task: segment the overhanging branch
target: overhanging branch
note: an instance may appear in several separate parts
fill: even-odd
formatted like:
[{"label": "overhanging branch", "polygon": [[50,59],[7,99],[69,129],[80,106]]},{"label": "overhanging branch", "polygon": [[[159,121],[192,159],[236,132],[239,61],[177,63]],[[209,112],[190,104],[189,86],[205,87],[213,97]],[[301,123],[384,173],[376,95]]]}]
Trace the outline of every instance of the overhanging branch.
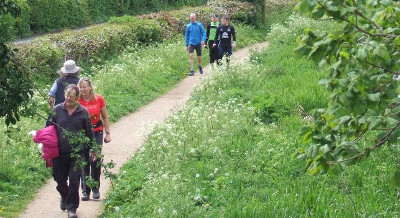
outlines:
[{"label": "overhanging branch", "polygon": [[[400,127],[400,122],[398,122],[395,127],[394,127],[381,138],[380,139],[377,144],[366,149],[370,152],[371,152],[382,146],[392,134],[392,133]],[[356,160],[362,158],[366,156],[368,154],[365,152],[363,152],[355,156],[351,157],[347,159],[336,161],[331,161],[326,164],[330,165],[334,165],[340,163]]]}]

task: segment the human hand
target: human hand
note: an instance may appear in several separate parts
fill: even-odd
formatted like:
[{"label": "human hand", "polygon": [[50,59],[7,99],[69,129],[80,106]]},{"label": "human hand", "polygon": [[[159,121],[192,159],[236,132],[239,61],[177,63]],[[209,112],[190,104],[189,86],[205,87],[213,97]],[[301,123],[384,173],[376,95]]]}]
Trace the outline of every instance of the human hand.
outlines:
[{"label": "human hand", "polygon": [[104,139],[105,144],[106,143],[109,143],[111,140],[110,134],[108,133],[106,133],[106,135]]},{"label": "human hand", "polygon": [[98,157],[96,153],[94,152],[92,152],[91,155],[92,161],[96,161]]},{"label": "human hand", "polygon": [[236,43],[234,43],[236,42],[232,43],[232,47],[235,48],[236,47]]},{"label": "human hand", "polygon": [[205,44],[204,40],[203,42],[202,40],[201,45],[204,46]]},{"label": "human hand", "polygon": [[49,96],[48,103],[51,110],[54,106],[55,100],[55,98],[54,97]]}]

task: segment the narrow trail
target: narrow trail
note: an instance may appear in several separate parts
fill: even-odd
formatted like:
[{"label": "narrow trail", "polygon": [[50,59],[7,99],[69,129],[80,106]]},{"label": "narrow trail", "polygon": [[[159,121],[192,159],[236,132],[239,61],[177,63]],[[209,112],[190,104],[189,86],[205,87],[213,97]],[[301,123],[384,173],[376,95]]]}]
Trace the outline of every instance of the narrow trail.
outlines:
[{"label": "narrow trail", "polygon": [[[162,123],[173,110],[178,110],[182,109],[189,98],[195,86],[201,84],[201,80],[209,74],[210,66],[204,68],[205,74],[200,75],[196,72],[195,76],[185,78],[173,89],[160,97],[151,103],[124,117],[117,122],[111,125],[110,129],[112,141],[108,144],[104,144],[103,151],[105,162],[113,161],[116,165],[111,172],[117,173],[125,161],[130,159],[143,144],[146,138],[156,125]],[[59,204],[60,197],[55,188],[56,184],[53,179],[49,179],[42,189],[37,192],[35,200],[29,204],[26,210],[22,213],[20,217],[27,218],[60,217],[67,217],[67,211],[60,211]],[[110,181],[105,179],[103,175],[101,178],[101,189],[100,187],[101,198],[98,200],[81,201],[77,212],[78,218],[90,218],[99,216],[103,209],[103,200],[111,186]],[[263,42],[239,50],[233,53],[231,64],[233,64],[250,59],[250,51],[262,51],[268,47],[268,42]]]}]

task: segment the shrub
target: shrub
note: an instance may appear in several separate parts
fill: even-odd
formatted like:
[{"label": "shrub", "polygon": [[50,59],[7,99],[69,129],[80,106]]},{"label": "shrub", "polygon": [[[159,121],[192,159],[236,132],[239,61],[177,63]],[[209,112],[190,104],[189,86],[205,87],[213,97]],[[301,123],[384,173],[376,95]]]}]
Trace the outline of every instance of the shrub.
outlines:
[{"label": "shrub", "polygon": [[[33,72],[39,79],[46,83],[54,79],[54,74],[66,59],[74,59],[81,65],[88,65],[99,63],[103,60],[118,53],[126,47],[134,45],[138,43],[147,45],[152,42],[157,42],[170,37],[178,33],[183,33],[185,26],[189,21],[189,14],[194,12],[198,14],[198,19],[205,27],[210,20],[210,15],[218,11],[224,11],[223,5],[215,5],[212,10],[210,7],[199,7],[189,8],[169,12],[155,13],[138,17],[124,16],[117,18],[111,18],[107,24],[96,25],[80,31],[65,31],[60,33],[38,38],[27,44],[13,45],[13,47],[19,50],[19,55],[18,62],[29,72]],[[253,8],[244,3],[239,3],[230,3],[229,13],[236,13],[236,10],[251,11],[247,14],[253,14]],[[89,2],[86,4],[79,0],[69,0],[75,1],[75,5],[81,5],[83,8],[91,6]],[[28,2],[31,0],[19,0]]]},{"label": "shrub", "polygon": [[185,5],[192,5],[190,6],[204,4],[208,1],[204,0],[171,0],[167,1],[155,0],[126,0],[122,1],[98,0],[15,0],[17,5],[22,9],[20,17],[15,19],[16,24],[15,27],[19,36],[27,36],[33,33],[39,33],[60,30],[66,28],[71,28],[83,26],[92,23],[102,22],[106,21],[109,17],[125,15],[125,14],[134,15],[151,12],[173,7],[179,7]]},{"label": "shrub", "polygon": [[14,25],[15,21],[15,19],[9,14],[0,14],[0,32],[1,30],[0,40],[1,42],[5,42],[13,38],[15,33],[15,32],[12,27]]},{"label": "shrub", "polygon": [[[30,29],[35,33],[51,31],[62,29],[68,27],[75,27],[85,25],[90,22],[89,9],[88,0],[26,0],[27,6],[22,9],[30,11]],[[19,0],[18,4],[24,4],[24,1]]]},{"label": "shrub", "polygon": [[23,37],[28,36],[32,34],[32,32],[30,28],[30,7],[26,0],[16,0],[16,4],[20,7],[21,11],[20,17],[15,18],[15,24],[16,34]]},{"label": "shrub", "polygon": [[117,53],[126,47],[137,44],[138,42],[147,44],[151,42],[157,42],[162,40],[162,32],[161,28],[155,21],[149,20],[137,20],[137,22],[122,24],[107,24],[95,26],[78,32],[69,31],[65,31],[61,33],[38,38],[29,43],[25,44],[13,45],[18,51],[18,61],[25,71],[33,73],[39,81],[47,83],[54,79],[54,72],[59,69],[65,59],[74,59],[80,64],[92,64],[97,63],[104,59]]},{"label": "shrub", "polygon": [[57,47],[47,38],[42,38],[35,40],[30,43],[22,44],[16,46],[18,49],[16,57],[19,66],[22,67],[24,72],[31,73],[35,77],[35,81],[40,83],[41,82],[48,83],[53,80],[56,70],[54,70],[59,68],[63,62],[64,54],[61,48]]},{"label": "shrub", "polygon": [[250,104],[250,105],[256,109],[256,114],[258,118],[260,118],[261,121],[266,124],[271,123],[278,121],[279,118],[289,115],[290,111],[290,108],[285,105],[279,105],[276,100],[272,97],[266,95],[264,96],[256,96],[251,99]]}]

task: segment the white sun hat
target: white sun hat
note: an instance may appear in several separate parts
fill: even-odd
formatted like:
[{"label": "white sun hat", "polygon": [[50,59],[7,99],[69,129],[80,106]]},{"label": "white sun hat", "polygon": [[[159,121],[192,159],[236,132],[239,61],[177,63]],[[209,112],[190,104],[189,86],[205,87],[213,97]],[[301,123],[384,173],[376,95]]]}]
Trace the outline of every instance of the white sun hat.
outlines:
[{"label": "white sun hat", "polygon": [[64,64],[64,65],[61,69],[62,72],[66,74],[72,74],[78,72],[81,68],[77,66],[76,65],[75,61],[71,60],[67,60]]}]

